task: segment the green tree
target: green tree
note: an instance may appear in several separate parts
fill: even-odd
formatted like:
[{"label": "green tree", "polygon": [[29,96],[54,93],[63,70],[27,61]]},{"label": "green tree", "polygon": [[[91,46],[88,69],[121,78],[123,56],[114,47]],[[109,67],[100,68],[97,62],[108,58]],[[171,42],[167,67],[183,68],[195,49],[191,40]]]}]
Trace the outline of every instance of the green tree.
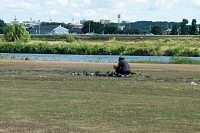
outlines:
[{"label": "green tree", "polygon": [[153,26],[151,30],[152,34],[157,35],[161,35],[162,33],[161,34],[161,30],[160,26],[154,26],[154,28]]},{"label": "green tree", "polygon": [[192,23],[189,29],[189,34],[192,35],[197,35],[198,33],[197,26],[196,22],[197,23],[196,19],[194,19],[193,18]]},{"label": "green tree", "polygon": [[119,35],[120,33],[123,34],[140,34],[140,31],[137,29],[130,28],[126,28],[122,30],[118,30]]},{"label": "green tree", "polygon": [[178,35],[180,33],[178,31],[179,29],[177,25],[173,25],[170,35]]},{"label": "green tree", "polygon": [[104,33],[107,34],[116,34],[118,30],[118,28],[117,24],[113,23],[108,23],[110,24],[106,24],[104,29]]},{"label": "green tree", "polygon": [[24,24],[20,24],[20,23],[15,22],[12,24],[7,26],[5,30],[4,37],[6,41],[12,42],[16,41],[27,42],[30,40],[30,36],[28,32],[26,30]]},{"label": "green tree", "polygon": [[0,19],[0,34],[4,34],[4,30],[7,25],[6,24],[3,20]]},{"label": "green tree", "polygon": [[199,35],[200,33],[200,23],[199,25]]},{"label": "green tree", "polygon": [[103,33],[103,27],[104,25],[99,22],[88,21],[83,24],[82,32],[85,33],[90,33],[88,32],[92,33],[90,32],[99,34]]},{"label": "green tree", "polygon": [[70,23],[66,24],[62,22],[41,22],[41,25],[60,25],[65,28],[70,29],[71,29],[73,24]]},{"label": "green tree", "polygon": [[188,24],[188,20],[187,19],[183,19],[181,25],[181,34],[184,35],[188,35],[189,31],[188,33],[189,29],[189,28],[187,24]]}]

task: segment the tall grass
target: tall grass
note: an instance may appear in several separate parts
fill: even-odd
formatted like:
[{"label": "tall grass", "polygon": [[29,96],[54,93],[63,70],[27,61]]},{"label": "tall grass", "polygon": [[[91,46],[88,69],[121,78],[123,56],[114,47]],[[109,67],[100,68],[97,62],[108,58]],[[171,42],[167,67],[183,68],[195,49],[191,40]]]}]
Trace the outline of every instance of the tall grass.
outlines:
[{"label": "tall grass", "polygon": [[192,59],[192,58],[178,57],[172,57],[169,62],[169,63],[174,64],[200,64],[200,60]]},{"label": "tall grass", "polygon": [[190,58],[182,57],[171,57],[169,61],[164,61],[150,60],[151,59],[147,60],[134,60],[128,62],[132,63],[146,63],[161,64],[200,64],[200,60]]},{"label": "tall grass", "polygon": [[123,55],[146,56],[192,56],[199,57],[200,55],[200,39],[198,38],[188,39],[177,38],[179,39],[170,38],[151,40],[143,39],[143,38],[133,41],[117,41],[117,39],[112,39],[112,38],[107,41],[80,41],[82,40],[71,42],[71,43],[63,41],[55,41],[51,42],[43,41],[32,41],[28,43],[14,42],[15,43],[1,41],[0,44],[0,52],[3,53],[27,53],[50,54],[71,54],[92,55]]}]

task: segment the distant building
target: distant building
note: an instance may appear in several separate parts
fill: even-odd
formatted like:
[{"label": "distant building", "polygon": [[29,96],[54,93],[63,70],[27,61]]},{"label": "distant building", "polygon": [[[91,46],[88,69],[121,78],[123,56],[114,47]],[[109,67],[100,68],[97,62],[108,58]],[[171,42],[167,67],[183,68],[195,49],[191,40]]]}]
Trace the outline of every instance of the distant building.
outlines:
[{"label": "distant building", "polygon": [[84,19],[82,20],[80,20],[80,24],[83,24],[89,20]]},{"label": "distant building", "polygon": [[40,23],[39,19],[38,21],[30,19],[30,21],[23,21],[24,24],[26,28],[30,28],[40,24]]},{"label": "distant building", "polygon": [[110,22],[112,21],[108,20],[101,19],[100,22],[102,24],[107,24],[112,23]]},{"label": "distant building", "polygon": [[118,26],[119,31],[120,30],[124,30],[125,26],[122,25],[123,26],[119,25],[121,26]]},{"label": "distant building", "polygon": [[73,25],[71,29],[68,31],[71,33],[78,34],[82,34],[83,32],[82,31],[83,25]]},{"label": "distant building", "polygon": [[69,34],[69,29],[67,29],[63,27],[60,25],[38,25],[29,30],[29,33],[32,34]]},{"label": "distant building", "polygon": [[171,29],[167,28],[169,29],[165,29],[163,32],[163,35],[170,35],[171,31]]},{"label": "distant building", "polygon": [[90,20],[82,19],[84,20],[80,20],[80,24],[82,24],[82,25],[86,22],[90,22],[88,21],[92,22],[90,21],[94,22],[94,20]]}]

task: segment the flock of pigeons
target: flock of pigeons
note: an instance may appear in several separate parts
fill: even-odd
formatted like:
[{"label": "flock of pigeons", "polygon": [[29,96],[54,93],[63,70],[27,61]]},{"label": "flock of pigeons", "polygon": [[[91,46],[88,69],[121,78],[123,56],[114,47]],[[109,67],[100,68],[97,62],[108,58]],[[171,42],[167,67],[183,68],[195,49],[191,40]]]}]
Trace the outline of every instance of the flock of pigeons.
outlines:
[{"label": "flock of pigeons", "polygon": [[[114,73],[116,72],[111,72],[109,71],[105,73],[99,72],[101,71],[89,72],[84,71],[82,72],[72,72],[71,75],[76,76],[92,76],[107,77],[119,77],[126,78],[130,76],[131,75],[133,75],[137,74],[136,72],[131,72],[131,74],[129,75],[125,75]],[[148,79],[153,79],[152,75],[151,74],[147,75],[144,75],[143,72],[139,72],[138,75],[139,74],[140,77],[144,77]],[[193,80],[190,84],[190,85],[195,86],[199,85],[195,82]]]},{"label": "flock of pigeons", "polygon": [[[135,72],[131,72],[131,74],[130,75],[126,75],[118,74],[117,73],[108,71],[109,72],[103,73],[99,71],[92,72],[88,72],[84,71],[85,72],[72,72],[71,75],[76,76],[76,75],[79,76],[97,76],[102,77],[100,76],[107,77],[119,77],[126,78],[131,75],[135,75],[136,73]],[[139,76],[142,77],[143,76],[149,79],[152,79],[152,75],[151,74],[147,75],[144,75],[143,72],[139,72]]]}]

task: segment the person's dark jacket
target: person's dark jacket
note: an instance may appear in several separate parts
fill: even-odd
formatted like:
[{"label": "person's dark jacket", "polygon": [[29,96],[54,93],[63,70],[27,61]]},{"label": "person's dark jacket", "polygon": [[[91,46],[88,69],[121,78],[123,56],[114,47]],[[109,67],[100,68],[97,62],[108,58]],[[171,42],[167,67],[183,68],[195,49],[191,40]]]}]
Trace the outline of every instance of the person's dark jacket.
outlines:
[{"label": "person's dark jacket", "polygon": [[126,73],[126,72],[130,73],[131,69],[130,71],[130,66],[127,61],[123,59],[124,60],[119,60],[118,65],[116,68],[116,72],[122,73]]}]

